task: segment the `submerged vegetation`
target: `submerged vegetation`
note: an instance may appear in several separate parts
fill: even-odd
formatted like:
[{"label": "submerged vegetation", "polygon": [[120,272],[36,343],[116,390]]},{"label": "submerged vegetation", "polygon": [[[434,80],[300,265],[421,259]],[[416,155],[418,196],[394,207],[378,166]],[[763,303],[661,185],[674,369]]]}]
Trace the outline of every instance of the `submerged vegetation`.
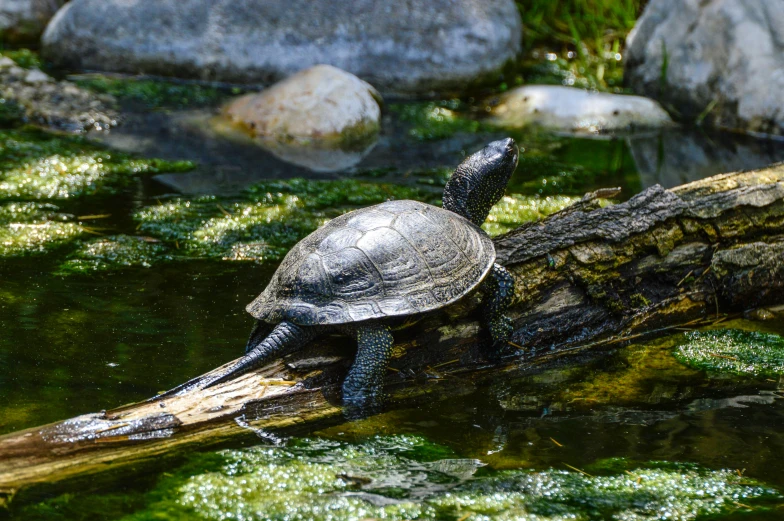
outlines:
[{"label": "submerged vegetation", "polygon": [[194,167],[189,161],[170,161],[137,158],[90,143],[80,137],[50,134],[39,130],[19,129],[0,131],[0,257],[19,256],[45,253],[80,239],[93,231],[79,222],[74,216],[62,213],[60,208],[50,203],[35,202],[80,199],[89,196],[114,194],[134,183],[137,175],[169,171],[186,171]]},{"label": "submerged vegetation", "polygon": [[[29,225],[20,220],[5,223],[5,254],[22,255],[26,247],[34,252],[76,241],[77,245],[59,269],[59,273],[81,273],[152,265],[173,260],[200,259],[255,261],[279,261],[294,244],[328,220],[344,212],[393,199],[414,199],[437,205],[441,203],[438,187],[443,186],[451,174],[451,167],[410,172],[416,185],[430,185],[434,188],[360,180],[362,172],[356,178],[330,181],[299,179],[263,182],[252,186],[236,197],[162,197],[147,205],[142,204],[132,213],[133,229],[109,227],[111,237],[94,238],[104,230],[87,227],[74,218],[67,222],[50,222],[46,220]],[[0,201],[60,201],[67,206],[93,195],[108,196],[121,193],[137,183],[137,175],[163,172],[183,172],[195,167],[192,162],[141,159],[94,144],[81,137],[51,134],[43,131],[24,128],[0,132]],[[531,141],[529,150],[521,158],[521,168],[526,174],[509,188],[509,194],[493,208],[484,229],[492,235],[502,234],[525,222],[542,218],[574,202],[584,192],[585,181],[595,179],[605,168],[603,155],[594,148],[596,167],[570,166],[572,155],[583,156],[582,149],[567,141],[541,138]],[[565,163],[555,162],[544,157],[563,152]],[[384,171],[380,174],[399,176],[399,172]],[[97,213],[113,213],[101,208]]]},{"label": "submerged vegetation", "polygon": [[167,248],[160,244],[157,240],[145,237],[118,235],[95,239],[81,245],[79,249],[70,256],[60,269],[61,273],[87,273],[125,267],[151,267],[154,263],[172,259]]},{"label": "submerged vegetation", "polygon": [[693,368],[719,374],[729,374],[759,377],[774,377],[784,375],[784,338],[774,334],[733,329],[690,332],[686,334],[686,341],[676,350],[675,355],[678,360]]},{"label": "submerged vegetation", "polygon": [[70,216],[58,213],[58,207],[50,204],[29,203],[12,203],[0,204],[0,257],[31,255],[45,253],[51,249],[69,242],[85,233],[85,229],[75,223],[65,221],[69,220]]},{"label": "submerged vegetation", "polygon": [[93,144],[80,137],[51,134],[35,130],[24,129],[0,131],[0,199],[61,199],[100,194],[112,194],[133,182],[134,176],[140,174],[186,171],[195,167],[190,161],[168,161],[156,159],[140,159]]},{"label": "submerged vegetation", "polygon": [[636,464],[618,458],[607,465],[597,463],[597,476],[565,470],[488,470],[480,460],[458,458],[448,449],[416,436],[397,435],[372,438],[357,444],[318,439],[295,440],[282,447],[261,446],[194,456],[188,464],[162,477],[152,491],[119,501],[114,495],[63,496],[24,508],[21,513],[46,519],[122,519],[126,521],[153,519],[177,520],[264,519],[276,520],[445,519],[528,519],[542,521],[623,519],[645,521],[670,520],[685,521],[763,507],[758,500],[781,501],[778,492],[750,479],[740,478],[734,470],[707,470],[695,465],[655,462]]},{"label": "submerged vegetation", "polygon": [[141,209],[134,215],[139,231],[168,242],[186,255],[229,260],[280,260],[294,244],[328,220],[347,211],[393,199],[416,199],[435,202],[433,195],[418,189],[397,185],[372,183],[353,180],[323,181],[295,179],[287,181],[275,181],[256,184],[245,191],[244,197],[239,200],[209,196],[192,199],[177,198]]},{"label": "submerged vegetation", "polygon": [[400,120],[410,125],[408,135],[417,140],[422,141],[436,140],[450,137],[458,132],[474,133],[485,129],[485,126],[478,121],[465,116],[461,111],[466,109],[459,100],[454,99],[435,102],[429,102],[398,104],[390,105],[390,110],[397,115]]}]

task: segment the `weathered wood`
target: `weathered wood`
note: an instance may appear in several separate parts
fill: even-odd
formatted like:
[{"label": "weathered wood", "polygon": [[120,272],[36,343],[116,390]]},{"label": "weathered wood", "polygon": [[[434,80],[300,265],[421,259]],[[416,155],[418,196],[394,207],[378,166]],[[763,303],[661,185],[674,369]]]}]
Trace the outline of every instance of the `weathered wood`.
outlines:
[{"label": "weathered wood", "polygon": [[[685,324],[696,324],[751,308],[784,304],[784,163],[759,171],[723,175],[668,190],[655,186],[623,203],[603,207],[598,199],[608,192],[591,193],[578,203],[546,219],[526,225],[496,240],[499,260],[509,268],[518,283],[512,313],[516,327],[511,342],[520,348],[518,354],[500,362],[484,360],[482,346],[488,342],[477,321],[476,297],[397,334],[397,344],[387,384],[393,408],[407,405],[432,390],[423,374],[461,373],[464,381],[478,381],[501,370],[520,371],[551,357],[630,340],[644,334]],[[272,432],[289,432],[343,419],[338,387],[354,354],[349,342],[323,339],[312,347],[235,380],[211,388],[130,405],[0,437],[0,502],[7,502],[20,490],[141,466],[187,449],[214,445],[252,432],[263,437]],[[459,394],[459,384],[446,391]]]}]

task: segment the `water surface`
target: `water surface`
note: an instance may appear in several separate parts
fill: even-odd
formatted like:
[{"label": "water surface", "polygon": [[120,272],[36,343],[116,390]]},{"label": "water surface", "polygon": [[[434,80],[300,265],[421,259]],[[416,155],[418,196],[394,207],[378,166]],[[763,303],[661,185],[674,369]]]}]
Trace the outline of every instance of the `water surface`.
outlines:
[{"label": "water surface", "polygon": [[[256,508],[268,508],[272,519],[308,518],[306,506],[315,504],[311,496],[292,496],[292,504],[271,503],[259,483],[287,476],[322,484],[331,499],[321,505],[323,519],[436,517],[450,519],[514,518],[525,512],[538,519],[665,519],[638,502],[665,505],[668,487],[629,492],[643,474],[653,484],[671,481],[694,484],[696,496],[709,488],[722,501],[719,511],[749,519],[780,519],[782,511],[764,507],[779,500],[766,487],[784,491],[784,402],[780,399],[784,384],[778,379],[709,374],[680,365],[671,354],[682,337],[678,336],[601,354],[578,366],[566,361],[531,372],[511,372],[444,400],[310,433],[308,439],[284,440],[280,447],[249,446],[195,456],[181,467],[135,477],[92,493],[72,494],[17,508],[12,514],[21,519],[197,519],[260,518]],[[423,140],[393,111],[385,116],[384,132],[375,148],[346,171],[317,173],[285,162],[249,144],[223,140],[201,125],[211,111],[135,114],[128,124],[100,138],[105,144],[144,156],[198,162],[194,172],[135,177],[115,193],[50,201],[71,217],[105,215],[78,238],[39,253],[0,258],[0,434],[146,398],[240,355],[252,323],[243,308],[267,283],[278,261],[232,262],[186,255],[178,241],[152,237],[169,248],[167,262],[85,273],[65,273],[61,266],[85,242],[116,234],[146,235],[133,215],[140,209],[168,202],[173,193],[238,197],[247,186],[272,179],[353,179],[415,187],[422,199],[437,199],[446,174],[466,155],[505,133],[463,131],[442,139]],[[784,157],[781,144],[679,131],[633,138],[577,139],[536,132],[514,132],[514,136],[526,150],[507,192],[525,197],[579,196],[598,187],[621,186],[624,199],[655,183],[671,186],[724,171],[762,166]],[[244,473],[257,488],[231,495],[209,493],[216,487],[239,487],[235,477]],[[730,326],[784,334],[784,323],[741,321]],[[552,508],[533,500],[544,486],[563,492]],[[599,492],[611,482],[621,491],[612,504],[602,506]],[[702,511],[692,499],[678,504],[684,519]],[[340,208],[318,208],[327,216],[348,208],[342,202]],[[497,494],[530,490],[529,496],[501,497]],[[735,488],[763,487],[744,497]],[[426,385],[449,385],[450,377]],[[323,467],[333,461],[337,470]]]}]

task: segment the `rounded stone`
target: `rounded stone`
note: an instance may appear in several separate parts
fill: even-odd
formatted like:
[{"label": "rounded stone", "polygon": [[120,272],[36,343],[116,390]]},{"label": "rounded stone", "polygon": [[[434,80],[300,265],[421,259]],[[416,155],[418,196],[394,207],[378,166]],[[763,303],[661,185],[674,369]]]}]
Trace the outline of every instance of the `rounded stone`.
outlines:
[{"label": "rounded stone", "polygon": [[655,128],[674,124],[667,113],[656,101],[644,97],[594,92],[571,87],[543,85],[531,85],[517,88],[502,94],[491,102],[492,110],[488,122],[503,127],[521,127],[533,125],[553,130],[573,132],[595,132],[628,131],[636,129]]},{"label": "rounded stone", "polygon": [[446,89],[464,89],[466,82],[495,71],[519,52],[521,45],[521,19],[514,0],[346,0],[341,2],[301,0],[71,0],[51,22],[43,38],[44,56],[59,67],[150,74],[265,85],[317,64],[329,64],[355,74],[386,93],[417,93]]},{"label": "rounded stone", "polygon": [[372,140],[379,131],[380,119],[379,94],[372,86],[349,73],[328,65],[318,65],[295,74],[259,93],[247,94],[232,101],[224,109],[225,114],[234,122],[245,128],[251,135],[286,143],[309,144],[313,141],[341,145]]}]

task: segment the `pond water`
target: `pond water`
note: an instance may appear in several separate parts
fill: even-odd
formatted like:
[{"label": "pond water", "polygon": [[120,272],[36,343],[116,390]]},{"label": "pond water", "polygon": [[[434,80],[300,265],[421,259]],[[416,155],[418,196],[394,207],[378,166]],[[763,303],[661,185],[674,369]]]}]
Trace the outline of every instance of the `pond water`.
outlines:
[{"label": "pond water", "polygon": [[[506,134],[475,129],[439,134],[411,114],[433,109],[424,105],[390,107],[377,146],[339,172],[317,172],[287,163],[247,143],[225,139],[208,128],[209,108],[129,114],[127,124],[98,139],[112,149],[98,149],[90,142],[20,129],[2,130],[0,187],[0,313],[0,434],[146,398],[240,355],[252,323],[243,307],[264,287],[286,249],[321,222],[344,211],[394,197],[416,198],[437,204],[446,174],[467,154]],[[685,367],[672,353],[689,339],[685,333],[598,355],[580,364],[555,364],[522,374],[509,373],[446,399],[411,410],[398,410],[290,439],[237,446],[190,456],[181,466],[131,478],[94,491],[61,495],[14,506],[10,516],[20,519],[437,519],[626,520],[690,519],[720,514],[730,519],[782,519],[784,482],[784,381],[778,373],[742,376]],[[504,201],[495,209],[487,231],[496,233],[556,211],[584,193],[600,187],[621,186],[624,199],[655,183],[671,186],[721,172],[762,166],[784,158],[783,144],[682,130],[630,138],[578,139],[535,132],[512,133],[525,150]],[[721,325],[729,329],[784,334],[784,323],[741,321]],[[41,185],[20,184],[11,174],[17,171],[37,175]],[[132,161],[117,150],[178,163]]]}]

